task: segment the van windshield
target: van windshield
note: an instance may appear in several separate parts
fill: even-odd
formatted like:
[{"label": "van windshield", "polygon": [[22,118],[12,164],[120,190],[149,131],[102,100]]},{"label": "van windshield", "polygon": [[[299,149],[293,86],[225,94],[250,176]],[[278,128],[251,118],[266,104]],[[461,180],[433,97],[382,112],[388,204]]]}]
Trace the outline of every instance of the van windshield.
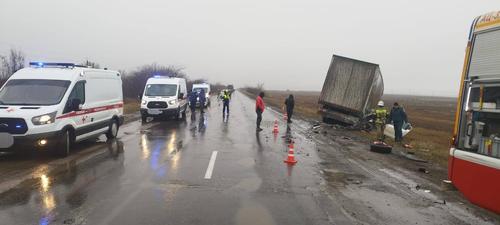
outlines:
[{"label": "van windshield", "polygon": [[0,91],[0,105],[56,105],[60,102],[71,82],[64,80],[51,80],[29,79],[14,79],[8,81]]},{"label": "van windshield", "polygon": [[208,93],[208,88],[204,88],[198,87],[197,88],[193,88],[193,92],[201,92],[202,88],[205,92],[206,93]]},{"label": "van windshield", "polygon": [[175,96],[177,92],[177,85],[173,84],[149,84],[146,86],[145,95],[148,96]]}]

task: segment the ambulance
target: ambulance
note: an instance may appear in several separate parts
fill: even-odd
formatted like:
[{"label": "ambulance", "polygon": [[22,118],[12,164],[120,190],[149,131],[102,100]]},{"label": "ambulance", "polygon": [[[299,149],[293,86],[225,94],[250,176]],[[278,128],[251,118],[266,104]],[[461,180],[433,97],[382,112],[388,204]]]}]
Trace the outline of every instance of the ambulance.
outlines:
[{"label": "ambulance", "polygon": [[186,117],[188,103],[187,102],[187,91],[186,80],[183,78],[170,77],[157,75],[147,79],[141,101],[141,106],[140,110],[143,122],[146,122],[148,117],[161,117],[165,118],[174,117],[172,118],[182,119]]},{"label": "ambulance", "polygon": [[0,151],[17,152],[28,149],[50,150],[63,157],[69,155],[74,144],[78,142],[105,134],[108,139],[116,138],[120,126],[123,122],[123,107],[122,84],[121,76],[119,72],[103,69],[92,69],[70,63],[55,63],[31,62],[29,68],[22,69],[13,74],[0,89]]}]

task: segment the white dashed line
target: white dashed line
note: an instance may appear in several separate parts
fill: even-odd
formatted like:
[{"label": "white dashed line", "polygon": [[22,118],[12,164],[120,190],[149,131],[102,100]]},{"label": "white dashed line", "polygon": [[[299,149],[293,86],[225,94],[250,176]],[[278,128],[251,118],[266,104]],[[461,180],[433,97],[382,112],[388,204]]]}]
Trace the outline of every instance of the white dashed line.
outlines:
[{"label": "white dashed line", "polygon": [[207,179],[211,179],[212,173],[214,168],[215,162],[217,155],[218,151],[213,151],[209,162],[208,167],[206,171],[205,176],[204,178]]}]

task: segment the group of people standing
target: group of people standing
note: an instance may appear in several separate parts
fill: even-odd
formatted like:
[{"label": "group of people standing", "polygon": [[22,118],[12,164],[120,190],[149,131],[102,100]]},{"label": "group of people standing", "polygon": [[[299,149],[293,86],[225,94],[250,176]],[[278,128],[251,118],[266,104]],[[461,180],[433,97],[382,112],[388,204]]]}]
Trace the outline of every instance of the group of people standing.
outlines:
[{"label": "group of people standing", "polygon": [[[257,126],[256,131],[259,132],[263,130],[260,126],[261,125],[262,117],[262,112],[263,114],[265,108],[265,104],[263,99],[265,96],[264,92],[260,92],[256,99],[256,109],[257,119],[256,124]],[[295,104],[294,97],[291,93],[288,98],[285,99],[284,106],[285,109],[287,114],[287,121],[288,123],[292,123],[291,117],[292,119],[292,117]]]},{"label": "group of people standing", "polygon": [[[403,132],[402,132],[404,124],[408,123],[407,115],[403,107],[398,104],[400,103],[394,102],[392,109],[388,112],[383,101],[378,101],[378,107],[374,110],[375,120],[375,124],[377,128],[378,134],[378,139],[383,142],[385,139],[384,131],[387,123],[392,123],[394,127],[395,137],[395,142],[402,142],[403,138]],[[262,119],[262,114],[265,108],[264,100],[263,99],[265,95],[264,92],[260,92],[256,99],[256,108],[257,120],[256,122],[257,128],[256,127],[257,132],[264,130],[260,127]],[[295,103],[294,97],[291,93],[285,100],[284,105],[284,109],[286,110],[288,123],[292,123],[292,119]]]},{"label": "group of people standing", "polygon": [[[402,130],[404,124],[409,122],[405,111],[397,102],[394,103],[390,112],[386,109],[383,101],[378,101],[378,106],[374,111],[375,119],[375,123],[378,133],[378,138],[381,142],[385,140],[384,129],[385,131],[386,124],[391,123],[394,125],[395,137],[395,142],[401,142],[403,137]],[[256,99],[255,108],[257,117],[256,122],[256,131],[259,132],[263,130],[261,127],[262,115],[265,109],[265,105],[264,100],[265,94],[264,92],[260,92]],[[192,112],[195,112],[196,103],[199,102],[202,114],[204,106],[206,100],[204,90],[199,91],[201,92],[191,94],[189,99]],[[292,123],[292,118],[294,110],[295,104],[294,96],[291,94],[285,99],[283,108],[286,110],[287,118],[287,123]],[[223,118],[227,118],[229,115],[229,105],[231,97],[231,93],[227,90],[223,90],[219,97],[223,104]]]},{"label": "group of people standing", "polygon": [[403,136],[402,130],[405,123],[408,123],[407,115],[403,107],[402,107],[396,102],[394,103],[390,113],[387,110],[383,101],[378,101],[378,107],[374,110],[375,118],[375,124],[377,128],[378,132],[378,138],[381,142],[385,140],[385,136],[384,131],[387,123],[392,123],[394,127],[395,137],[395,142],[402,142]]}]

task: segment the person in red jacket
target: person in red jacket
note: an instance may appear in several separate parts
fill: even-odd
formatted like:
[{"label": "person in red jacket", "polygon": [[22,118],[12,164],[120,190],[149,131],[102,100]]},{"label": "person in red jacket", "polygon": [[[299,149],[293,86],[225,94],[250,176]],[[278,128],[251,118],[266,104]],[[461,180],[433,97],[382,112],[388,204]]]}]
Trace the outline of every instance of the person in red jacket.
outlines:
[{"label": "person in red jacket", "polygon": [[260,128],[260,124],[262,120],[262,113],[264,112],[265,106],[263,99],[264,97],[264,92],[260,92],[259,96],[257,96],[256,101],[256,106],[257,120],[256,125],[257,123],[257,127],[256,129],[258,133],[264,129]]}]

